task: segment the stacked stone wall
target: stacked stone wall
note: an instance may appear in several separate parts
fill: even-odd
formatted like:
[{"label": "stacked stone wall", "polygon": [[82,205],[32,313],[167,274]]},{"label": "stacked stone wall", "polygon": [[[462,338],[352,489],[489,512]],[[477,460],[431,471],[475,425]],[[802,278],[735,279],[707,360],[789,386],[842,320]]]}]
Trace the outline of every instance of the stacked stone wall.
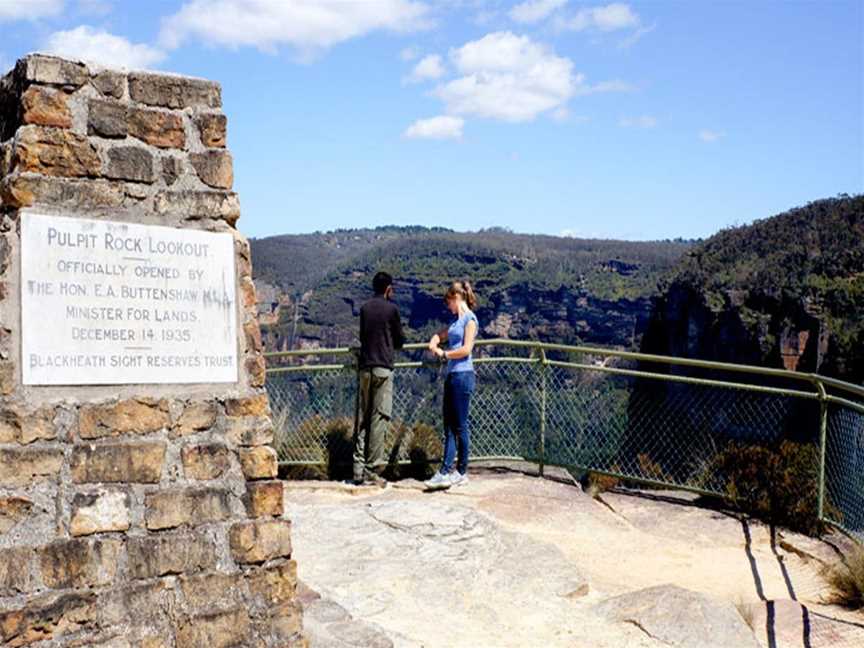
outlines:
[{"label": "stacked stone wall", "polygon": [[[305,646],[296,588],[296,565],[291,559],[290,523],[283,514],[283,484],[278,480],[269,405],[264,386],[264,367],[248,241],[235,229],[239,213],[218,83],[164,74],[96,70],[74,61],[32,54],[0,80],[0,646],[87,646],[159,648]],[[21,369],[20,224],[28,209],[45,214],[232,233],[235,245],[238,378],[237,383],[94,386],[24,386]],[[26,322],[29,335],[39,335],[39,322]]]}]

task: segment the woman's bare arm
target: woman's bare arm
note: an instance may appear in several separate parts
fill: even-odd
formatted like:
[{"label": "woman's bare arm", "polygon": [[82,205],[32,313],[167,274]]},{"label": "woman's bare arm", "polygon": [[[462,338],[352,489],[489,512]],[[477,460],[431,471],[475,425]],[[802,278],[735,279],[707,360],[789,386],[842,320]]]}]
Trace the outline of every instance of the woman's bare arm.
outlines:
[{"label": "woman's bare arm", "polygon": [[441,343],[446,341],[448,336],[448,329],[445,327],[432,336],[432,338],[430,339],[428,347],[430,351],[434,352],[438,348]]},{"label": "woman's bare arm", "polygon": [[477,324],[473,319],[466,324],[463,344],[459,347],[445,352],[444,357],[450,360],[455,360],[467,357],[472,353],[477,333]]}]

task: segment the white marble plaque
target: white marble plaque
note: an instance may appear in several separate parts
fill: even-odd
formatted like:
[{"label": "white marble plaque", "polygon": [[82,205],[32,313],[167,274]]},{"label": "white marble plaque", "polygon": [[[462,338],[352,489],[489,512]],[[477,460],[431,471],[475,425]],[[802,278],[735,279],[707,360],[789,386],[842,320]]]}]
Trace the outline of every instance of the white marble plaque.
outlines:
[{"label": "white marble plaque", "polygon": [[233,237],[229,234],[164,227],[23,213],[21,227],[22,372],[24,385],[65,385],[198,383],[235,382],[238,378],[237,351],[237,316]]}]

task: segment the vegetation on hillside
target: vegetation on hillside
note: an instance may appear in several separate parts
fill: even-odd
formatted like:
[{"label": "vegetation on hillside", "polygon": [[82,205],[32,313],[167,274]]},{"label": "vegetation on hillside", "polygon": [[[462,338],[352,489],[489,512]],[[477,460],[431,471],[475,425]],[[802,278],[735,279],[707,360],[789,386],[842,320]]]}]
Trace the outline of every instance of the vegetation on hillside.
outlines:
[{"label": "vegetation on hillside", "polygon": [[[799,350],[802,357],[798,369],[820,372],[855,382],[864,382],[864,196],[843,196],[822,200],[749,225],[722,231],[687,253],[670,280],[665,281],[653,315],[654,330],[646,336],[643,346],[645,351],[782,367],[784,356]],[[797,349],[800,333],[804,348]]]},{"label": "vegetation on hillside", "polygon": [[[499,228],[469,233],[414,227],[387,227],[370,230],[343,230],[327,233],[280,236],[251,241],[257,279],[276,286],[298,309],[280,312],[280,321],[268,331],[267,340],[306,339],[345,344],[353,338],[358,307],[369,295],[370,278],[378,269],[390,272],[397,280],[397,301],[412,337],[423,337],[447,318],[440,296],[447,281],[464,276],[473,280],[481,299],[480,321],[490,323],[503,313],[517,312],[519,319],[515,333],[552,341],[567,342],[585,341],[629,345],[637,321],[644,322],[658,281],[692,245],[686,241],[635,242],[574,239],[550,236],[516,234]],[[619,303],[621,312],[608,314],[616,322],[592,338],[590,315],[581,316],[571,304],[569,319],[588,321],[581,337],[573,325],[560,332],[560,307],[581,297]],[[600,319],[608,309],[604,307],[593,318]]]}]

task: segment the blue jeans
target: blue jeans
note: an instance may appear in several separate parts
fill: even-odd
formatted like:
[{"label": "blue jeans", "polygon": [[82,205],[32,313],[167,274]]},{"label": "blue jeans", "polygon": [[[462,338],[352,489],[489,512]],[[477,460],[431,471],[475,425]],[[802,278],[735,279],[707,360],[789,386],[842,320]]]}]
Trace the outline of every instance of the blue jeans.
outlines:
[{"label": "blue jeans", "polygon": [[461,474],[465,474],[468,464],[470,439],[469,418],[470,401],[476,385],[475,373],[471,371],[449,373],[445,379],[443,412],[445,437],[444,442],[444,457],[441,469],[442,474],[447,474],[453,469],[453,462],[458,450],[457,469]]}]

